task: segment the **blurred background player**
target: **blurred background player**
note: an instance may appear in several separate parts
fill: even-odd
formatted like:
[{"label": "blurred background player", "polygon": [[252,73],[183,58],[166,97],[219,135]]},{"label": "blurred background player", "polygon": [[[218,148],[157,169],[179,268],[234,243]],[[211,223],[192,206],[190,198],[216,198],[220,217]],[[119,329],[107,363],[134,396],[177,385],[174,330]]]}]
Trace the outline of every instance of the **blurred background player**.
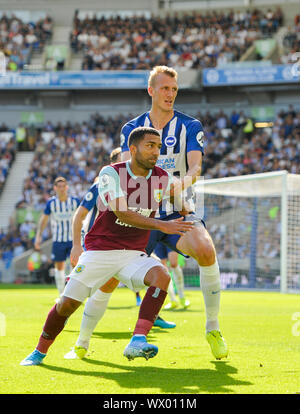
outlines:
[{"label": "blurred background player", "polygon": [[41,246],[43,232],[48,223],[49,217],[51,217],[52,249],[51,259],[53,260],[55,268],[55,282],[60,296],[65,288],[65,263],[70,254],[72,247],[72,222],[73,216],[81,201],[78,198],[68,195],[68,185],[65,178],[60,176],[55,179],[53,188],[56,195],[52,197],[47,201],[46,206],[39,222],[34,244],[35,250],[40,250]]},{"label": "blurred background player", "polygon": [[[121,131],[122,160],[129,159],[128,137],[133,129],[142,126],[153,127],[161,133],[162,145],[157,164],[174,176],[178,176],[181,181],[182,188],[186,189],[200,177],[202,168],[202,159],[204,152],[204,134],[202,125],[200,121],[174,109],[174,104],[178,93],[177,72],[172,68],[165,66],[156,66],[151,71],[148,80],[148,94],[151,98],[152,105],[150,110],[131,120],[124,125]],[[157,244],[161,242],[171,249],[181,254],[194,258],[199,266],[200,282],[205,304],[206,318],[206,338],[210,346],[212,353],[216,359],[226,358],[228,354],[228,347],[220,331],[218,316],[220,308],[220,297],[221,287],[220,272],[215,247],[211,237],[206,228],[203,219],[195,214],[187,214],[188,219],[195,220],[195,228],[181,237],[174,235],[166,235],[161,232],[155,231],[151,232],[146,252],[150,255],[154,250]],[[159,210],[161,220],[169,220],[180,216],[180,212],[169,204]],[[190,203],[192,198],[188,197]]]},{"label": "blurred background player", "polygon": [[158,243],[154,250],[155,255],[158,257],[172,275],[174,279],[175,286],[179,297],[179,303],[178,303],[174,289],[172,279],[169,285],[168,292],[170,298],[170,302],[163,308],[168,310],[177,308],[179,305],[185,309],[190,306],[190,301],[184,297],[184,277],[182,269],[179,263],[178,257],[178,253],[173,251],[162,243]]}]

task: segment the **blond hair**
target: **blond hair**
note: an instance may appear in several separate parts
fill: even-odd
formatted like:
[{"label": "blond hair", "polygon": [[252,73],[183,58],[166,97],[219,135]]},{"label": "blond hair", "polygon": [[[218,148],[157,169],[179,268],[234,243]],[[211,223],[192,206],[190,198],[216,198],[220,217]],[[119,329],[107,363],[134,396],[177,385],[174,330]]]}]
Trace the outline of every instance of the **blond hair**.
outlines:
[{"label": "blond hair", "polygon": [[173,78],[177,81],[178,74],[177,74],[176,70],[170,67],[166,66],[155,66],[151,71],[148,80],[148,86],[149,86],[153,87],[154,85],[156,76],[161,73],[165,74]]},{"label": "blond hair", "polygon": [[116,148],[112,151],[110,155],[110,159],[111,163],[112,163],[116,162],[118,157],[121,152],[121,147],[117,147],[119,148]]}]

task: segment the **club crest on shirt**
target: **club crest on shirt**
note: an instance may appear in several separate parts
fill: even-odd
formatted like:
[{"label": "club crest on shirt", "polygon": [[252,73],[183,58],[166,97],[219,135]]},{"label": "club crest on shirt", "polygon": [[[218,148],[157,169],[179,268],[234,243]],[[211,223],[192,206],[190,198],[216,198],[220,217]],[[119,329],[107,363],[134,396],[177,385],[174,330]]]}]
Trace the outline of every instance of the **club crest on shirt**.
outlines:
[{"label": "club crest on shirt", "polygon": [[106,186],[109,184],[109,176],[108,174],[104,174],[100,177],[100,181],[101,185],[105,187]]},{"label": "club crest on shirt", "polygon": [[86,201],[89,201],[93,199],[93,194],[90,190],[86,195],[85,197]]},{"label": "club crest on shirt", "polygon": [[76,265],[75,272],[76,273],[80,273],[84,270],[85,266],[86,265],[78,265],[77,267]]},{"label": "club crest on shirt", "polygon": [[162,197],[163,191],[162,189],[155,189],[154,192],[154,198],[156,202],[160,203],[162,201]]},{"label": "club crest on shirt", "polygon": [[168,136],[164,139],[166,140],[164,141],[166,146],[169,147],[174,147],[176,145],[177,139],[175,136]]}]

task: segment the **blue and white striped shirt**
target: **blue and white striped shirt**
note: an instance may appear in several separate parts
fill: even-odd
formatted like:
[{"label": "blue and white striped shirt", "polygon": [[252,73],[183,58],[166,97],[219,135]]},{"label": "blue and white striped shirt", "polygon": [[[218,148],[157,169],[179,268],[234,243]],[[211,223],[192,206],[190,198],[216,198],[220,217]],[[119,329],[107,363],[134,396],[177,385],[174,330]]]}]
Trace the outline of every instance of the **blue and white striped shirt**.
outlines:
[{"label": "blue and white striped shirt", "polygon": [[58,197],[54,196],[48,200],[43,214],[50,215],[51,219],[51,224],[52,238],[53,242],[72,242],[72,222],[73,216],[80,203],[79,199],[73,196],[69,196],[66,201],[60,201]]},{"label": "blue and white striped shirt", "polygon": [[[186,175],[188,168],[187,157],[187,153],[191,151],[200,151],[203,155],[204,151],[204,134],[202,125],[200,121],[174,109],[174,114],[172,118],[162,130],[158,130],[161,136],[162,144],[159,157],[156,165],[164,169],[172,175],[182,178]],[[121,143],[122,152],[129,151],[128,140],[130,134],[132,130],[138,127],[153,127],[150,117],[150,112],[146,112],[125,124],[121,131]],[[164,209],[160,209],[160,217],[164,217],[172,213],[173,207],[168,204]]]},{"label": "blue and white striped shirt", "polygon": [[83,227],[81,231],[82,245],[84,245],[84,238],[87,232],[90,230],[99,214],[99,211],[97,207],[98,191],[98,183],[94,183],[89,189],[88,191],[79,205],[84,207],[88,210],[88,214],[83,222]]}]

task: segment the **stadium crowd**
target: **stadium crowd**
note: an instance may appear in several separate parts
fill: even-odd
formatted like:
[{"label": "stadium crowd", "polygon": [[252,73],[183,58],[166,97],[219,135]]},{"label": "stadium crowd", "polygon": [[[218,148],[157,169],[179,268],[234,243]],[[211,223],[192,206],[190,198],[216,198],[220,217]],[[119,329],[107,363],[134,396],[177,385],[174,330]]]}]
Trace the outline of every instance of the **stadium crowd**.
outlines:
[{"label": "stadium crowd", "polygon": [[75,52],[82,51],[84,55],[82,70],[147,70],[158,64],[164,64],[176,68],[196,69],[204,67],[213,67],[230,62],[238,61],[255,40],[272,36],[283,23],[283,13],[279,6],[274,12],[270,9],[265,13],[260,10],[247,11],[211,12],[204,14],[199,13],[161,17],[153,16],[149,19],[142,17],[123,18],[119,16],[107,18],[87,17],[81,19],[75,14],[72,32],[70,36],[70,45]]},{"label": "stadium crowd", "polygon": [[11,71],[16,71],[24,69],[26,65],[30,63],[33,50],[41,51],[47,41],[51,39],[52,34],[53,24],[51,17],[47,16],[36,21],[37,22],[31,21],[29,23],[25,23],[13,14],[9,18],[4,12],[0,18],[0,49],[4,54],[6,58],[6,70]]},{"label": "stadium crowd", "polygon": [[[209,195],[206,201],[207,211],[207,217],[214,217],[213,223],[210,228],[211,233],[216,245],[218,252],[218,257],[221,259],[237,258],[242,259],[249,257],[251,242],[251,233],[249,230],[252,224],[252,215],[254,207],[253,197],[248,198],[234,197],[227,199],[221,196],[217,196]],[[256,207],[259,212],[258,224],[259,232],[257,240],[257,256],[265,259],[280,258],[280,223],[277,219],[280,214],[280,202],[279,197],[271,199],[260,199]],[[217,218],[220,214],[224,214],[225,211],[228,215],[228,224],[223,223],[219,224]],[[234,234],[234,240],[232,240],[231,234]],[[235,220],[230,215],[234,214]]]},{"label": "stadium crowd", "polygon": [[[209,114],[203,117],[198,113],[198,118],[203,120],[204,125],[206,125],[206,138],[208,145],[206,153],[203,173],[207,179],[272,171],[277,171],[286,169],[293,173],[300,174],[300,112],[296,112],[291,104],[287,111],[281,110],[277,115],[272,127],[268,128],[255,128],[252,120],[246,117],[243,112],[232,114],[230,118],[220,111],[215,122],[223,124],[223,131],[229,130],[228,138],[224,138],[220,133],[220,129],[211,128],[210,124],[214,125]],[[252,122],[252,130],[246,130],[246,125]],[[216,136],[215,131],[218,131]]]},{"label": "stadium crowd", "polygon": [[0,127],[0,195],[1,193],[8,175],[10,169],[15,158],[17,149],[16,143],[14,137],[8,138],[6,137],[5,133],[9,132],[9,129],[4,122]]},{"label": "stadium crowd", "polygon": [[282,47],[284,48],[284,53],[280,56],[281,63],[286,64],[293,64],[297,61],[299,61],[300,41],[300,13],[294,17],[294,26],[288,26],[284,35]]}]

